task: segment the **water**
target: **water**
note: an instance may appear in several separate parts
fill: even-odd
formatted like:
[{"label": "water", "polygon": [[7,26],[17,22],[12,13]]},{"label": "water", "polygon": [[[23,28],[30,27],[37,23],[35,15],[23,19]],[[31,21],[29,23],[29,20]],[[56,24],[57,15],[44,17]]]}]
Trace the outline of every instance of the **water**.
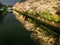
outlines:
[{"label": "water", "polygon": [[[26,30],[20,22],[16,19],[15,15],[12,14],[14,13],[10,13],[6,16],[5,17],[3,20],[2,24],[0,26],[0,45],[36,45],[36,43],[32,40],[31,40],[30,36],[30,32]],[[21,0],[0,0],[3,4],[6,4],[13,5],[17,2]]]}]

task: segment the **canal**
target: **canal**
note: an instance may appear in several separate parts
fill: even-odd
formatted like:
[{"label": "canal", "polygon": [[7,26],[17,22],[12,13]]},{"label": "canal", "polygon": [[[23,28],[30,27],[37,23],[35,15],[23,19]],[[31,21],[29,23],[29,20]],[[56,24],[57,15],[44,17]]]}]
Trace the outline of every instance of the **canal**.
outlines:
[{"label": "canal", "polygon": [[[31,40],[30,36],[30,32],[25,29],[22,24],[18,21],[13,13],[8,13],[10,14],[6,14],[8,15],[4,17],[2,22],[0,26],[0,45],[36,45],[36,43],[32,40]],[[16,2],[21,1],[23,0],[0,0],[1,3],[3,4],[14,5]]]}]

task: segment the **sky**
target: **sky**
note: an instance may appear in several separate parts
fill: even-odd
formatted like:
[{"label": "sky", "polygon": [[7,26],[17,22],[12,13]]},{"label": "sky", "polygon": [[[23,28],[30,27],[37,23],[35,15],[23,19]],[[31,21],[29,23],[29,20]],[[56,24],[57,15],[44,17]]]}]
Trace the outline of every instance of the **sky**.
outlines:
[{"label": "sky", "polygon": [[13,5],[17,2],[22,0],[0,0],[0,3],[1,1],[4,5],[5,4]]}]

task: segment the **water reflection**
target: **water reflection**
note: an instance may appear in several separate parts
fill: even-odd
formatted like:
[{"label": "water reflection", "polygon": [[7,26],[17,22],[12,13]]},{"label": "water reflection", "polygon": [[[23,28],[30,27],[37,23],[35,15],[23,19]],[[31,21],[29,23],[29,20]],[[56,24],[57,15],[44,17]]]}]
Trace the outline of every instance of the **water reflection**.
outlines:
[{"label": "water reflection", "polygon": [[3,15],[0,15],[0,24],[1,24],[4,17]]},{"label": "water reflection", "polygon": [[[5,17],[3,15],[0,15],[0,18],[4,20],[1,21],[3,23],[0,25],[0,45],[38,45],[33,40],[31,40],[30,35],[31,32],[27,31],[23,26],[16,18],[15,15],[13,15],[12,13],[7,14]],[[7,4],[9,3],[9,4],[12,4],[13,5],[12,3],[13,3],[13,1],[12,2],[10,2],[11,0],[8,1],[8,3],[7,3],[7,0],[0,0],[3,1],[4,4],[4,1],[6,1]],[[3,10],[2,13],[0,12],[0,14],[2,14],[3,13]],[[14,0],[15,1],[15,0]],[[16,0],[17,1],[17,0]],[[3,22],[2,21],[3,21]]]},{"label": "water reflection", "polygon": [[[12,12],[12,10],[11,6],[9,8],[9,5],[13,5],[17,2],[20,1],[26,1],[24,0],[0,0],[0,24],[2,22],[4,17],[6,16],[8,12]],[[2,3],[2,4],[1,5],[1,3]],[[3,4],[4,4],[4,5],[3,6]]]},{"label": "water reflection", "polygon": [[16,18],[12,13],[8,15],[4,18],[2,25],[1,23],[0,32],[0,45],[6,45],[4,44],[9,45],[36,45],[36,44],[32,39],[31,41],[30,34],[32,32],[27,31],[23,26]]},{"label": "water reflection", "polygon": [[1,24],[4,18],[7,14],[8,11],[7,10],[8,7],[7,6],[0,3],[0,24]]}]

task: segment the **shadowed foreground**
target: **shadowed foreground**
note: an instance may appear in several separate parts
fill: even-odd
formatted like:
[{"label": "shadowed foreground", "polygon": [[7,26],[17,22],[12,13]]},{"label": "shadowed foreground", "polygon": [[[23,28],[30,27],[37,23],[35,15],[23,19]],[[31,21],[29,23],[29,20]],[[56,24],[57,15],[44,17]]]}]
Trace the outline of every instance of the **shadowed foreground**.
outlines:
[{"label": "shadowed foreground", "polygon": [[3,21],[2,25],[1,23],[0,32],[0,45],[37,45],[32,39],[31,41],[30,34],[32,32],[28,32],[18,20],[16,20],[15,16],[12,14],[8,14],[10,15],[7,15]]}]

